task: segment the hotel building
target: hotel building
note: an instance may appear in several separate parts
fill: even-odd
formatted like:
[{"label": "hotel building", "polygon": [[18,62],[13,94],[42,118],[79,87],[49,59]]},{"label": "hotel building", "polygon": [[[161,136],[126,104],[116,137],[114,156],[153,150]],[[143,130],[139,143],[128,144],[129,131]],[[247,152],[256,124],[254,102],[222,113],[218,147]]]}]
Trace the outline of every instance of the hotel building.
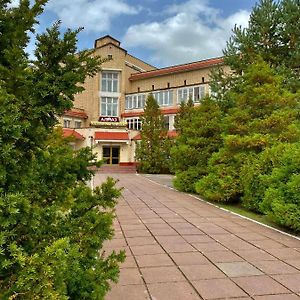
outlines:
[{"label": "hotel building", "polygon": [[216,58],[163,68],[159,69],[131,55],[120,46],[120,42],[108,35],[96,40],[94,46],[95,54],[108,59],[102,66],[102,71],[95,76],[87,78],[84,84],[85,91],[75,96],[74,108],[63,115],[60,120],[63,127],[64,136],[74,136],[73,148],[77,149],[86,146],[92,146],[94,153],[108,165],[134,166],[136,162],[135,155],[136,144],[140,138],[141,121],[140,120],[148,94],[152,93],[160,106],[161,111],[164,117],[169,136],[175,136],[174,125],[174,118],[179,108],[181,101],[186,101],[191,97],[197,106],[205,95],[210,93],[209,81],[212,68],[220,67],[225,68],[222,58]]}]

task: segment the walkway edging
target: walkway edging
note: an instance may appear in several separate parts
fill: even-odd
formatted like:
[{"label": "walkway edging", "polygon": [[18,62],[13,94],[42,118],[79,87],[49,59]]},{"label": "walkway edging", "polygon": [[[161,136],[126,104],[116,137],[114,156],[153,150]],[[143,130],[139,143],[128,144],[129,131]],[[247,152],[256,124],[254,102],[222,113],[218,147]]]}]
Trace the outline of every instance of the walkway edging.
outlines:
[{"label": "walkway edging", "polygon": [[[281,230],[268,225],[260,222],[256,220],[250,218],[239,214],[235,212],[229,210],[225,208],[219,206],[210,202],[206,201],[199,197],[192,194],[179,191],[174,188],[170,187],[167,185],[161,184],[152,180],[147,177],[143,176],[146,179],[158,185],[163,186],[171,190],[174,190],[188,195],[202,202],[217,208],[224,211],[228,212],[232,214],[260,225],[273,230],[280,233],[285,235],[296,239],[300,241],[300,237],[298,237],[289,233],[285,232]],[[136,175],[138,176],[142,176],[141,175],[137,173]]]}]

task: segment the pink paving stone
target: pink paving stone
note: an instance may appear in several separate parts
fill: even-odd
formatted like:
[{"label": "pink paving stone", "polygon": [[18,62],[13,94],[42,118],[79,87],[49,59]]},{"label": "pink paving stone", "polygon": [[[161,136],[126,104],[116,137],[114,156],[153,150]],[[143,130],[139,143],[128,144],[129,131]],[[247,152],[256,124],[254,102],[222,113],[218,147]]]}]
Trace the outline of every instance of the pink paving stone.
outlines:
[{"label": "pink paving stone", "polygon": [[143,284],[143,281],[138,269],[139,268],[125,268],[120,270],[120,275],[118,283],[120,285],[124,285],[139,284]]},{"label": "pink paving stone", "polygon": [[253,262],[261,260],[266,260],[264,261],[271,260],[277,260],[275,257],[264,251],[260,249],[256,249],[254,250],[236,250],[235,252],[240,256],[246,260],[250,262]]},{"label": "pink paving stone", "polygon": [[247,296],[247,294],[234,283],[229,279],[224,278],[226,279],[213,279],[194,281],[192,283],[199,293],[203,299],[229,299],[239,297]]},{"label": "pink paving stone", "polygon": [[167,266],[174,265],[172,261],[167,254],[156,254],[154,255],[150,255],[136,256],[137,264],[138,262],[139,267],[163,266]]},{"label": "pink paving stone", "polygon": [[122,268],[137,268],[137,265],[133,256],[126,256],[125,261],[119,265],[121,269]]},{"label": "pink paving stone", "polygon": [[262,271],[267,274],[291,274],[298,273],[299,275],[299,271],[295,268],[294,268],[287,264],[281,261],[277,260],[273,261],[257,261],[252,263]]},{"label": "pink paving stone", "polygon": [[298,259],[288,259],[284,261],[286,262],[286,263],[300,270],[300,259],[296,260]]},{"label": "pink paving stone", "polygon": [[235,262],[242,261],[244,260],[233,252],[228,250],[223,250],[225,251],[213,251],[205,253],[205,256],[215,263],[222,262]]},{"label": "pink paving stone", "polygon": [[297,295],[293,294],[282,294],[280,295],[274,295],[258,296],[254,297],[255,300],[298,300],[300,299]]},{"label": "pink paving stone", "polygon": [[211,264],[207,265],[203,264],[205,265],[190,265],[180,266],[181,271],[184,273],[187,278],[191,281],[206,279],[224,278],[226,277],[224,273],[219,270],[219,269],[212,265]]},{"label": "pink paving stone", "polygon": [[212,242],[208,243],[192,243],[193,246],[198,250],[204,253],[206,252],[215,251],[227,250],[226,248],[217,242]]},{"label": "pink paving stone", "polygon": [[157,243],[153,237],[137,237],[133,238],[127,238],[127,243],[128,241],[129,246],[144,245],[150,245],[157,244]]},{"label": "pink paving stone", "polygon": [[156,237],[159,243],[163,245],[173,243],[177,243],[175,244],[182,243],[186,243],[186,241],[179,235],[175,235],[177,236],[158,236]]},{"label": "pink paving stone", "polygon": [[198,252],[187,252],[185,253],[171,253],[170,255],[177,265],[181,266],[188,265],[197,265],[208,264],[210,263],[205,256]]},{"label": "pink paving stone", "polygon": [[286,274],[282,275],[273,275],[272,277],[286,287],[292,291],[296,293],[300,293],[300,274]]},{"label": "pink paving stone", "polygon": [[170,253],[179,252],[190,252],[195,251],[197,250],[190,245],[191,244],[185,243],[171,243],[169,244],[164,244],[163,246],[166,251],[166,252]]},{"label": "pink paving stone", "polygon": [[152,283],[171,282],[176,282],[181,281],[185,282],[186,280],[184,276],[182,274],[175,266],[168,266],[164,267],[158,267],[144,268],[140,268],[146,283]]},{"label": "pink paving stone", "polygon": [[[173,283],[161,283],[149,284],[148,287],[153,300],[199,300],[201,299],[197,294],[195,291],[191,286],[191,285],[186,282],[177,282]],[[125,297],[124,300],[126,299]]]},{"label": "pink paving stone", "polygon": [[218,268],[222,270],[227,276],[232,277],[248,276],[253,275],[262,275],[263,273],[259,270],[247,262],[225,262],[221,263],[217,263]]},{"label": "pink paving stone", "polygon": [[146,288],[145,285],[136,285],[132,286],[130,285],[124,286],[118,285],[113,287],[111,291],[109,292],[105,298],[105,300],[150,300],[150,298]]},{"label": "pink paving stone", "polygon": [[253,241],[252,243],[259,248],[264,249],[270,249],[274,248],[275,249],[282,248],[286,248],[286,246],[271,239],[264,239],[266,240]]},{"label": "pink paving stone", "polygon": [[202,234],[198,235],[184,235],[182,236],[187,242],[192,243],[205,243],[214,242],[214,240],[210,237],[206,235]]},{"label": "pink paving stone", "polygon": [[147,230],[133,230],[127,231],[128,230],[124,231],[124,234],[126,238],[133,237],[150,237],[151,235],[149,231]]},{"label": "pink paving stone", "polygon": [[134,255],[139,255],[154,254],[158,254],[165,253],[165,252],[162,247],[157,244],[155,245],[149,245],[135,246],[131,246],[131,249]]},{"label": "pink paving stone", "polygon": [[178,235],[178,233],[174,230],[170,228],[164,228],[166,229],[159,228],[155,228],[157,229],[150,229],[151,233],[156,236],[163,236]]},{"label": "pink paving stone", "polygon": [[280,259],[300,259],[300,252],[297,251],[297,250],[290,248],[284,248],[280,249],[268,249],[267,251],[274,256]]},{"label": "pink paving stone", "polygon": [[250,277],[245,277],[233,278],[234,281],[244,290],[250,295],[252,296],[257,295],[278,294],[283,293],[281,294],[288,293],[290,292],[284,287],[280,284],[271,278],[267,276],[252,276]]}]

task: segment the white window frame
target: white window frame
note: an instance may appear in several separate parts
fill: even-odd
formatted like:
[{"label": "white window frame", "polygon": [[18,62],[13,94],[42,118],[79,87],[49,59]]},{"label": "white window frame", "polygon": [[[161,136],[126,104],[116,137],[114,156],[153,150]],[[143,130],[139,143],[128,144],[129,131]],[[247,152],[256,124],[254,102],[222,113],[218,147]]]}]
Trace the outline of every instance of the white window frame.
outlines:
[{"label": "white window frame", "polygon": [[[117,97],[113,97],[101,96],[100,101],[100,114],[101,116],[105,116],[118,117],[119,115],[119,98]],[[111,109],[111,114],[108,114],[108,106],[109,104],[111,106],[110,111]],[[113,106],[116,105],[116,111],[114,114],[114,111]],[[108,100],[111,100],[111,103],[108,103]],[[115,101],[117,103],[112,103]],[[105,107],[104,109],[102,108]]]},{"label": "white window frame", "polygon": [[144,93],[140,93],[142,94],[136,94],[126,95],[125,98],[125,110],[138,109],[143,109],[145,106],[146,98],[146,94]]},{"label": "white window frame", "polygon": [[[101,73],[101,92],[104,93],[119,93],[120,89],[120,73],[116,71],[103,70]],[[114,88],[116,85],[116,90],[114,90]],[[111,75],[111,78],[108,77]]]},{"label": "white window frame", "polygon": [[[63,128],[71,128],[71,125],[72,119],[68,118],[63,118]],[[68,126],[65,126],[65,122],[68,122]]]},{"label": "white window frame", "polygon": [[[206,96],[206,85],[202,84],[203,85],[198,85],[181,88],[180,87],[177,91],[177,102],[178,104],[182,102],[187,102],[190,97],[192,98],[193,102],[198,103]],[[195,89],[199,89],[199,99],[195,99]]]},{"label": "white window frame", "polygon": [[[75,119],[74,122],[74,128],[77,129],[82,127],[82,120],[78,119]],[[80,123],[80,126],[78,127],[77,128],[76,123]]]},{"label": "white window frame", "polygon": [[130,130],[136,130],[138,131],[142,129],[142,123],[140,118],[139,117],[136,117],[132,118],[126,118],[125,120],[127,123],[127,128]]}]

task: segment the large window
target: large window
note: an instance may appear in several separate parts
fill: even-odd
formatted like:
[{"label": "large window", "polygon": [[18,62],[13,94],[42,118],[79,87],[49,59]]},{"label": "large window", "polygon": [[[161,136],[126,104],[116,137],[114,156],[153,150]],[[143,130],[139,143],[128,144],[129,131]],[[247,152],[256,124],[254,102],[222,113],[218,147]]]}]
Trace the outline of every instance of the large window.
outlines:
[{"label": "large window", "polygon": [[101,110],[100,115],[105,116],[112,116],[117,117],[118,115],[118,98],[110,97],[101,97]]},{"label": "large window", "polygon": [[125,101],[125,109],[133,109],[144,108],[146,99],[146,94],[137,94],[135,95],[130,95],[126,96]]},{"label": "large window", "polygon": [[170,91],[161,91],[153,92],[153,95],[156,100],[160,106],[168,106],[173,104],[173,92],[172,90]]},{"label": "large window", "polygon": [[141,120],[138,118],[129,118],[127,119],[126,120],[128,129],[135,130],[141,130]]},{"label": "large window", "polygon": [[119,90],[119,74],[116,72],[108,72],[104,71],[103,73],[102,71],[101,89],[102,92],[118,92]]},{"label": "large window", "polygon": [[184,102],[188,101],[189,97],[190,98],[195,102],[199,102],[205,95],[205,86],[203,85],[199,86],[189,87],[178,89],[178,93],[177,102],[179,103],[183,101]]},{"label": "large window", "polygon": [[68,119],[64,118],[63,121],[63,127],[66,128],[70,128],[71,126],[71,119]]}]

